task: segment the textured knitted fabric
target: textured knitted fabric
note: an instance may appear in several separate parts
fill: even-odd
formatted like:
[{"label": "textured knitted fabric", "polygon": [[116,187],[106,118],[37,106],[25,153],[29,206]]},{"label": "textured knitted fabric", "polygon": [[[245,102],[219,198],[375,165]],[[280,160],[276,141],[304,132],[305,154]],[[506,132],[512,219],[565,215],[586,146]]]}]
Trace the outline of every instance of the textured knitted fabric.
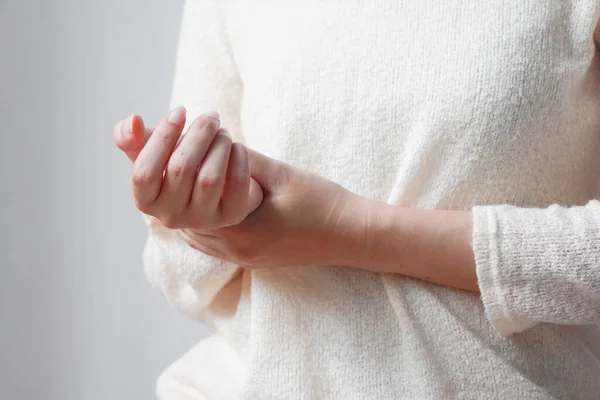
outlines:
[{"label": "textured knitted fabric", "polygon": [[599,399],[600,393],[600,284],[600,204],[593,198],[600,175],[600,77],[597,52],[592,39],[599,15],[597,0],[508,0],[504,1],[436,0],[188,0],[184,11],[172,103],[188,107],[190,117],[215,108],[236,139],[265,154],[332,180],[363,196],[403,207],[472,210],[474,221],[473,244],[481,296],[408,278],[343,267],[300,267],[248,271],[191,249],[156,220],[148,219],[150,232],[144,255],[147,276],[175,308],[212,326],[216,332],[167,369],[158,381],[158,395],[162,400],[237,399]]}]

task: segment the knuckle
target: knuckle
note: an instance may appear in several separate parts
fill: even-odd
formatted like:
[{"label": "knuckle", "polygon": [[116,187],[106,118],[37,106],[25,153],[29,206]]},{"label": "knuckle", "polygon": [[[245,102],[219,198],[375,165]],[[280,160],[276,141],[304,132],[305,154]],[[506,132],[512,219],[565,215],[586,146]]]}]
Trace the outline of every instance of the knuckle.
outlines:
[{"label": "knuckle", "polygon": [[198,178],[198,185],[199,185],[201,189],[214,189],[218,187],[220,182],[219,176],[214,174],[205,174],[203,175],[199,175]]},{"label": "knuckle", "polygon": [[150,172],[146,170],[142,169],[134,169],[132,176],[132,183],[135,188],[141,188],[147,185],[151,182],[152,178],[152,176]]},{"label": "knuckle", "polygon": [[168,170],[169,174],[172,178],[179,179],[186,177],[195,173],[195,169],[193,165],[188,162],[180,161],[181,162],[176,162],[169,166]]}]

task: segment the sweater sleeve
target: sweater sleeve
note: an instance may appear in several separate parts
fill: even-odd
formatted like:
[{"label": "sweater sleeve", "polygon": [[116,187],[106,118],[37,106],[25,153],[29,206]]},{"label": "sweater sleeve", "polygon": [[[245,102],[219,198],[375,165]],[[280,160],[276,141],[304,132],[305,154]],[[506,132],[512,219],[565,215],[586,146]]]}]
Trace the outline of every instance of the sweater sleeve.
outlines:
[{"label": "sweater sleeve", "polygon": [[545,209],[522,208],[506,205],[473,207],[473,243],[478,281],[486,313],[491,323],[501,334],[506,335],[523,331],[539,323],[572,324],[592,324],[600,322],[600,203],[593,199],[587,205],[567,208],[555,205]]},{"label": "sweater sleeve", "polygon": [[[174,80],[171,101],[171,106],[182,105],[189,111],[186,129],[199,114],[216,109],[220,114],[222,125],[230,131],[236,140],[240,141],[240,112],[241,84],[227,38],[225,23],[220,10],[218,0],[188,0],[184,5],[176,60]],[[149,230],[149,234],[143,252],[143,262],[146,275],[151,284],[161,292],[172,306],[191,317],[207,320],[209,306],[214,299],[239,271],[239,267],[204,254],[191,248],[171,230],[163,226],[157,219],[144,215]],[[236,298],[235,293],[227,292],[232,298]]]}]

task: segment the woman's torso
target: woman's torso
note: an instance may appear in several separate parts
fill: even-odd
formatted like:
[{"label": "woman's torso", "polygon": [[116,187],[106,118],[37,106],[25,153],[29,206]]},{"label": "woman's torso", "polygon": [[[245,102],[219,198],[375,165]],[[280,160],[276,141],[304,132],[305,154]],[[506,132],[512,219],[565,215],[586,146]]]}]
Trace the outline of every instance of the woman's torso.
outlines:
[{"label": "woman's torso", "polygon": [[[581,204],[593,197],[599,176],[600,133],[598,127],[600,77],[592,66],[596,59],[592,36],[599,15],[596,0],[422,1],[409,0],[265,1],[233,1],[224,3],[232,51],[244,85],[242,124],[246,144],[271,156],[336,181],[357,194],[403,206],[454,209],[497,203],[542,207],[554,203]],[[241,393],[245,399],[293,398],[298,399],[580,398],[591,399],[600,397],[600,333],[596,327],[542,325],[504,339],[488,323],[479,296],[398,276],[379,275],[354,269],[301,267],[245,273],[247,308],[238,311],[235,339],[244,343],[247,374]]]}]

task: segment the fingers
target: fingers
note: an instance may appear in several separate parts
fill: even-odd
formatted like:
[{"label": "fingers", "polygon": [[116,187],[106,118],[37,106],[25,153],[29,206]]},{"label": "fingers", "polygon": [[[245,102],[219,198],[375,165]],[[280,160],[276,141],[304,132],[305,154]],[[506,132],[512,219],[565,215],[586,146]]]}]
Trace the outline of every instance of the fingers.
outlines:
[{"label": "fingers", "polygon": [[143,119],[135,114],[124,120],[123,120],[116,124],[113,131],[113,139],[118,148],[123,151],[132,162],[134,162],[143,148],[146,144],[149,138],[152,133],[152,129],[146,128]]},{"label": "fingers", "polygon": [[211,229],[238,224],[263,201],[262,187],[250,176],[250,163],[247,148],[240,144],[233,144],[231,137],[225,130],[221,129],[218,114],[212,112],[197,118],[191,125],[186,134],[182,136],[182,130],[185,124],[186,113],[184,108],[179,107],[172,110],[154,131],[145,127],[142,117],[135,115],[115,125],[114,136],[115,142],[134,164],[132,184],[136,205],[144,213],[155,216],[166,226],[173,229],[184,227],[196,227],[200,229]]},{"label": "fingers", "polygon": [[149,206],[158,198],[162,186],[163,174],[170,156],[178,141],[185,123],[186,113],[184,107],[178,107],[170,111],[166,119],[159,123],[145,145],[141,150],[134,164],[133,175],[133,186],[134,198],[139,209],[144,212],[150,213]]},{"label": "fingers", "polygon": [[181,218],[189,204],[192,197],[192,193],[200,165],[205,158],[217,134],[220,124],[219,120],[213,115],[206,114],[196,119],[192,124],[175,149],[168,162],[160,195],[156,201],[156,208],[167,210],[172,219]]},{"label": "fingers", "polygon": [[196,178],[192,194],[190,206],[194,215],[201,220],[197,223],[206,223],[210,224],[211,220],[218,224],[222,224],[222,213],[220,209],[220,200],[223,192],[229,161],[232,144],[232,140],[228,133],[223,130],[219,130],[211,145],[207,155],[202,162]]},{"label": "fingers", "polygon": [[221,209],[223,218],[228,221],[233,225],[237,224],[243,220],[249,212],[248,207],[250,182],[249,165],[246,147],[239,143],[234,143],[232,146],[226,178],[221,201]]},{"label": "fingers", "polygon": [[174,232],[191,247],[205,254],[227,261],[231,261],[222,250],[223,243],[221,238],[209,235],[205,235],[183,229],[178,229]]},{"label": "fingers", "polygon": [[247,148],[248,152],[251,177],[262,187],[265,193],[272,193],[277,191],[278,187],[289,183],[291,179],[291,172],[288,165],[269,157],[250,148]]}]

